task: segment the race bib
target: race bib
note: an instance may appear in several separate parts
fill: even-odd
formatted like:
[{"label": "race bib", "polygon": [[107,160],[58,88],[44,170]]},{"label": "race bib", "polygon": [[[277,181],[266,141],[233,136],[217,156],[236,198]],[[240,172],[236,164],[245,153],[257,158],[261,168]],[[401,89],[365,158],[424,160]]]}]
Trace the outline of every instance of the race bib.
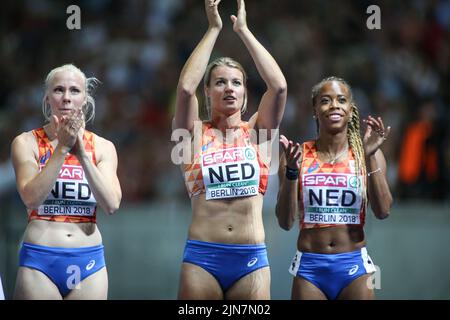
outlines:
[{"label": "race bib", "polygon": [[[38,215],[47,215],[88,216],[92,216],[95,214],[96,206],[96,201],[84,175],[84,172],[81,166],[63,165],[60,171],[54,186],[46,200],[38,207]],[[41,165],[42,170],[43,165]]]},{"label": "race bib", "polygon": [[202,155],[201,163],[206,195],[206,200],[242,197],[257,195],[259,187],[260,170],[256,150],[251,146],[223,149]]},{"label": "race bib", "polygon": [[361,179],[353,174],[337,173],[320,173],[316,174],[303,174],[303,185],[304,223],[319,224],[360,224],[360,215],[362,199],[361,196]]}]

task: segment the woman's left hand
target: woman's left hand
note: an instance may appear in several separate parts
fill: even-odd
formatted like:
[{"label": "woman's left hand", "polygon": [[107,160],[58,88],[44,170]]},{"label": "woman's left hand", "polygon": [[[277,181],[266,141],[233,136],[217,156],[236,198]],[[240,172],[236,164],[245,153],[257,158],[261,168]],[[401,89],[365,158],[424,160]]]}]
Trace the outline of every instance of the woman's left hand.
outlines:
[{"label": "woman's left hand", "polygon": [[238,9],[237,16],[237,18],[235,15],[231,15],[230,17],[233,23],[233,30],[237,33],[238,33],[246,29],[247,29],[246,13],[244,0],[237,0]]},{"label": "woman's left hand", "polygon": [[391,129],[390,125],[385,129],[384,123],[380,117],[375,118],[369,115],[368,118],[362,121],[367,124],[366,132],[365,132],[363,140],[364,149],[366,157],[373,155],[388,137]]},{"label": "woman's left hand", "polygon": [[81,110],[77,110],[72,114],[70,119],[69,122],[71,123],[71,127],[77,132],[77,138],[75,143],[72,149],[71,149],[70,153],[76,156],[77,157],[81,156],[84,151],[84,146],[83,139],[85,128],[85,119],[84,114]]}]

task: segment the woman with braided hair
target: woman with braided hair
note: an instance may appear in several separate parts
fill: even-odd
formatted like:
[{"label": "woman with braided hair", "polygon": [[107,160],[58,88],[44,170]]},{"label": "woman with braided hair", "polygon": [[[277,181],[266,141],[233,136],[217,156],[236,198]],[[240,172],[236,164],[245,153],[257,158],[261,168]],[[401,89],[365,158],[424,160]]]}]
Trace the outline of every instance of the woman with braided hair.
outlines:
[{"label": "woman with braided hair", "polygon": [[280,186],[276,208],[276,213],[280,227],[290,231],[299,212],[300,232],[297,243],[297,251],[288,271],[294,276],[292,291],[292,299],[374,299],[374,292],[370,285],[370,274],[375,272],[375,267],[367,253],[363,228],[365,220],[366,209],[370,199],[371,208],[378,219],[387,219],[393,201],[386,177],[386,161],[380,147],[389,135],[390,127],[385,128],[382,119],[370,116],[364,121],[367,125],[364,137],[360,136],[359,113],[353,98],[350,86],[341,78],[331,77],[323,80],[313,87],[312,93],[313,115],[318,127],[318,139],[300,144],[281,136],[280,141],[284,151],[281,156],[279,170]]}]

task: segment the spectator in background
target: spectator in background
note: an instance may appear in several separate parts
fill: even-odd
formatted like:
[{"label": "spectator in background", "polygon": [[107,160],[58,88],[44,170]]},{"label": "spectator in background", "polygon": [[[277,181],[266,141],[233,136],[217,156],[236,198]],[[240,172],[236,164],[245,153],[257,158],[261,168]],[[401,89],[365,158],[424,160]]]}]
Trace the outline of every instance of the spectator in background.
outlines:
[{"label": "spectator in background", "polygon": [[440,125],[437,116],[437,108],[435,104],[432,100],[426,100],[419,107],[417,119],[407,125],[403,139],[400,147],[399,170],[399,180],[400,184],[399,193],[400,197],[407,199],[416,199],[425,197],[432,198],[443,198],[445,193],[445,185],[441,182],[445,175],[443,173],[445,166],[442,161],[444,151],[441,147],[441,140],[445,138],[440,129]]}]

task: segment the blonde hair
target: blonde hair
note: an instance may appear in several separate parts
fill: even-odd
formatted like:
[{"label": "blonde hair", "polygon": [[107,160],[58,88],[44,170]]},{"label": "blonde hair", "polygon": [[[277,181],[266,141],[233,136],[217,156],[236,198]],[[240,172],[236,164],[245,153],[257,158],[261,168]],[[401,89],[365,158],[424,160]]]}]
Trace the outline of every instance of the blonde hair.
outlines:
[{"label": "blonde hair", "polygon": [[[353,94],[350,86],[344,79],[334,76],[323,79],[312,88],[312,103],[314,108],[316,100],[324,84],[328,82],[336,81],[346,86],[350,94],[350,102],[352,110],[352,115],[350,120],[348,123],[347,138],[351,149],[355,156],[355,171],[357,175],[359,174],[363,177],[362,186],[364,205],[367,205],[367,197],[366,178],[367,168],[366,170],[365,155],[360,130],[360,119],[358,107],[353,100]],[[319,124],[316,118],[317,130],[319,130]]]},{"label": "blonde hair", "polygon": [[56,73],[64,71],[68,71],[77,72],[82,75],[85,80],[85,84],[86,102],[82,107],[85,118],[86,123],[93,120],[95,116],[95,101],[93,97],[94,92],[100,82],[97,78],[94,77],[86,78],[85,74],[79,68],[72,64],[67,64],[60,66],[53,69],[49,72],[45,80],[45,93],[42,102],[42,110],[45,120],[49,121],[51,114],[51,108],[46,100],[47,96],[47,91]]},{"label": "blonde hair", "polygon": [[[214,69],[219,66],[224,66],[237,69],[241,71],[243,75],[243,83],[246,89],[247,76],[245,71],[241,64],[229,57],[219,57],[208,64],[205,72],[204,79],[204,86],[209,87],[210,82],[211,78],[211,74]],[[241,114],[245,113],[247,106],[247,92],[245,92],[243,104],[241,108]],[[208,115],[211,116],[211,106],[208,97],[206,97],[205,102]]]}]

